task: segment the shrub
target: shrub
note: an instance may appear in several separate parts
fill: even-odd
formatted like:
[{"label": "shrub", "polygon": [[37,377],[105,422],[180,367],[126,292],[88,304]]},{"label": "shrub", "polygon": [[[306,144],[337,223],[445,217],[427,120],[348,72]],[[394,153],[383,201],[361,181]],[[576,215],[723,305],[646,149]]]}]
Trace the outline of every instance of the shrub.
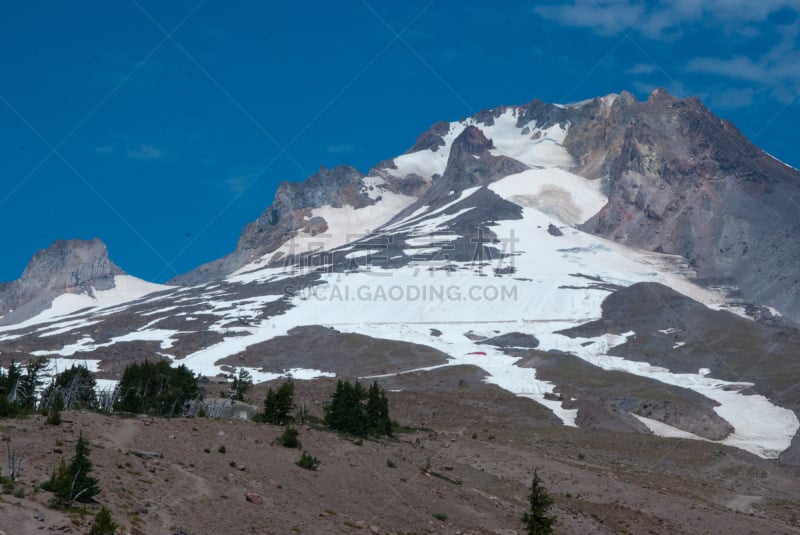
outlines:
[{"label": "shrub", "polygon": [[444,513],[434,513],[432,516],[438,520],[443,521],[447,521],[448,517],[448,515]]},{"label": "shrub", "polygon": [[316,470],[321,462],[315,457],[304,451],[301,456],[301,457],[296,463],[299,467],[310,470]]},{"label": "shrub", "polygon": [[226,448],[224,445],[220,445],[217,451],[222,454],[225,454],[226,452]]},{"label": "shrub", "polygon": [[102,507],[100,511],[95,517],[89,532],[89,535],[115,535],[118,526],[116,524],[113,520],[110,512],[106,507]]},{"label": "shrub", "polygon": [[299,437],[299,433],[297,429],[291,425],[286,427],[279,439],[282,446],[290,448],[296,448],[300,445],[298,437]]},{"label": "shrub", "polygon": [[60,398],[52,405],[51,405],[47,411],[47,416],[46,423],[49,425],[60,425],[61,421],[61,414],[60,410],[63,403]]}]

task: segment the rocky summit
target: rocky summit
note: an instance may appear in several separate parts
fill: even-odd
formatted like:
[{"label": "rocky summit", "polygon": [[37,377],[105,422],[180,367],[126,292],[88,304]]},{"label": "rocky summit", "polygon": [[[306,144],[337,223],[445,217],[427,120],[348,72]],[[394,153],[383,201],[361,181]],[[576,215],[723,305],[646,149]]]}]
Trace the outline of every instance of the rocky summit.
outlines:
[{"label": "rocky summit", "polygon": [[[59,242],[36,255],[20,279],[0,286],[0,365],[46,359],[51,376],[73,363],[85,364],[97,380],[99,397],[112,402],[124,395],[118,382],[130,364],[165,361],[196,373],[209,396],[228,397],[231,379],[246,371],[255,381],[255,406],[285,377],[294,377],[310,425],[301,429],[302,443],[323,454],[317,477],[288,468],[272,427],[252,422],[103,420],[114,416],[76,415],[69,424],[97,432],[105,466],[123,466],[102,476],[129,480],[136,505],[114,490],[106,490],[116,512],[134,507],[141,528],[221,532],[212,512],[229,509],[253,532],[264,514],[276,524],[266,532],[491,533],[517,531],[531,474],[518,466],[540,464],[557,495],[555,512],[564,533],[798,532],[800,456],[799,257],[796,207],[800,201],[800,172],[764,153],[695,98],[677,99],[659,88],[644,102],[625,92],[567,105],[540,102],[494,108],[457,121],[435,123],[403,154],[383,160],[365,173],[349,166],[321,169],[302,183],[281,183],[270,206],[245,228],[232,253],[158,286],[129,276],[111,262],[101,242]],[[319,427],[337,378],[380,383],[403,430],[396,439],[357,444]],[[164,453],[132,468],[114,453],[157,447]],[[178,485],[185,496],[156,502],[140,482],[158,488]],[[389,511],[369,498],[399,489]],[[228,464],[217,462],[225,450],[237,452]]]}]

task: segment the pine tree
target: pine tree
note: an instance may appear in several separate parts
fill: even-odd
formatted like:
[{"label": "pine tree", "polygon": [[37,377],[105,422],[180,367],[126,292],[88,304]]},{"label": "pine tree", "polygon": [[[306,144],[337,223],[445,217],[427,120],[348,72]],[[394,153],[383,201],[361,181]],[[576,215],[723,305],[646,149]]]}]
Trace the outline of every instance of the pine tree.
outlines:
[{"label": "pine tree", "polygon": [[370,434],[381,436],[392,436],[392,425],[389,416],[389,412],[388,401],[384,391],[375,381],[368,391],[366,410]]},{"label": "pine tree", "polygon": [[238,401],[244,401],[244,397],[247,392],[252,389],[253,383],[252,376],[249,371],[243,368],[240,368],[234,377],[231,390],[231,399]]},{"label": "pine tree", "polygon": [[154,414],[161,416],[173,416],[183,414],[186,406],[200,394],[197,378],[184,364],[173,368],[168,360],[163,359],[153,363],[146,361],[140,364],[136,363],[127,366],[120,381],[119,390],[121,395],[114,405],[114,410],[126,412]]},{"label": "pine tree", "polygon": [[269,388],[264,403],[264,412],[256,418],[260,421],[276,425],[285,425],[291,421],[291,413],[294,407],[294,383],[290,377],[275,391]]},{"label": "pine tree", "polygon": [[55,380],[43,391],[42,397],[44,405],[53,406],[59,399],[62,405],[61,410],[66,409],[71,410],[75,409],[94,408],[96,404],[96,381],[93,374],[83,365],[73,365],[56,376]]},{"label": "pine tree", "polygon": [[42,489],[55,493],[55,503],[61,507],[69,507],[74,501],[87,502],[100,492],[97,479],[88,475],[92,470],[92,465],[89,459],[89,450],[88,443],[81,433],[76,444],[75,455],[71,462],[67,465],[62,457],[58,471],[53,473],[49,481],[42,485]]},{"label": "pine tree", "polygon": [[326,409],[325,422],[332,429],[358,437],[365,437],[369,435],[384,436],[391,436],[391,429],[392,425],[389,415],[388,401],[383,390],[376,382],[367,391],[357,380],[353,385],[348,381],[339,380],[335,391],[331,397],[331,401]]},{"label": "pine tree", "polygon": [[553,525],[556,519],[547,514],[554,502],[553,498],[548,494],[546,490],[542,485],[536,469],[532,480],[529,496],[530,511],[523,514],[521,521],[528,535],[549,535],[553,533]]},{"label": "pine tree", "polygon": [[106,507],[102,507],[100,511],[95,517],[94,521],[89,531],[89,535],[115,535],[118,526],[113,520],[110,512]]}]

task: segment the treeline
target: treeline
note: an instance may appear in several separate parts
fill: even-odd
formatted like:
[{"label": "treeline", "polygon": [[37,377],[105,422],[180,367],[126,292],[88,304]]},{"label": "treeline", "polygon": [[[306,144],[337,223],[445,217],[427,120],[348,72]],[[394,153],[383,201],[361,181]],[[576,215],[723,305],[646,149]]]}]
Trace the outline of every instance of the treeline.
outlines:
[{"label": "treeline", "polygon": [[[108,410],[165,417],[182,416],[189,413],[204,414],[203,390],[199,387],[199,377],[183,365],[173,367],[168,359],[129,364],[125,369],[119,383],[113,392],[98,393],[95,376],[83,365],[74,365],[55,376],[47,386],[43,388],[42,372],[46,369],[47,360],[41,357],[22,366],[12,362],[7,372],[0,371],[0,417],[13,417],[40,410],[50,424],[60,424],[59,411],[67,409]],[[366,389],[357,379],[354,383],[340,380],[325,407],[323,423],[331,429],[357,437],[378,436],[391,436],[393,427],[389,414],[389,406],[385,391],[375,382]],[[290,377],[275,389],[269,387],[263,405],[263,411],[254,416],[254,421],[286,426],[294,422],[294,383]],[[243,400],[246,393],[252,389],[252,378],[247,370],[241,369],[235,374],[229,396],[232,402]]]},{"label": "treeline", "polygon": [[12,361],[7,372],[0,369],[0,417],[14,417],[26,415],[38,410],[48,417],[49,423],[59,423],[57,413],[62,410],[109,410],[167,416],[183,415],[188,407],[202,396],[198,383],[198,377],[183,365],[172,367],[169,360],[147,361],[127,366],[119,383],[113,391],[97,392],[97,380],[85,365],[74,365],[53,377],[48,385],[43,388],[43,374],[47,369],[47,360],[41,357],[22,366]]}]

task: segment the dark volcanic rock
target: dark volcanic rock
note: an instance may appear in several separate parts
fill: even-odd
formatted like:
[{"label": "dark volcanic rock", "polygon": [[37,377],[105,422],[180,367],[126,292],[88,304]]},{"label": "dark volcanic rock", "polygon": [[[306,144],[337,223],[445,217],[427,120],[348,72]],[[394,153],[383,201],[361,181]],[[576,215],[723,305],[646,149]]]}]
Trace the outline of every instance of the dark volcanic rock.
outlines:
[{"label": "dark volcanic rock", "polygon": [[305,326],[292,329],[284,336],[279,336],[265,342],[254,344],[241,353],[224,358],[217,364],[243,365],[260,368],[266,371],[279,372],[294,368],[310,368],[334,372],[341,376],[350,377],[401,372],[422,367],[447,363],[447,355],[435,349],[414,343],[377,339],[357,334],[342,333],[331,328],[316,326]]},{"label": "dark volcanic rock", "polygon": [[54,298],[65,293],[93,295],[94,290],[100,291],[115,288],[114,276],[124,274],[123,270],[109,260],[106,246],[99,239],[83,240],[55,241],[49,248],[38,251],[33,257],[20,278],[16,281],[0,284],[0,316],[4,316],[0,321],[5,324],[14,323],[33,316],[49,307]]},{"label": "dark volcanic rock", "polygon": [[649,432],[643,424],[630,415],[634,414],[659,421],[712,440],[719,440],[728,436],[733,428],[713,411],[716,402],[691,390],[661,383],[655,380],[616,370],[604,370],[567,353],[530,351],[518,353],[526,357],[519,365],[523,367],[535,367],[538,377],[555,383],[562,399],[571,400],[564,403],[565,408],[578,408],[577,425],[591,429]]},{"label": "dark volcanic rock", "polygon": [[549,224],[548,227],[547,231],[550,235],[558,237],[559,236],[563,236],[563,233],[559,228],[552,224]]},{"label": "dark volcanic rock", "polygon": [[480,344],[490,345],[501,348],[516,348],[533,349],[539,346],[539,340],[534,336],[529,334],[514,332],[512,332],[478,342]]},{"label": "dark volcanic rock", "polygon": [[440,147],[446,145],[443,136],[449,132],[450,126],[449,122],[445,121],[440,121],[431,126],[429,130],[426,131],[417,138],[416,143],[405,153],[408,154],[424,150],[430,150],[436,152]]},{"label": "dark volcanic rock", "polygon": [[478,185],[485,185],[510,174],[521,172],[529,168],[525,164],[505,156],[494,156],[489,151],[494,148],[492,141],[486,138],[483,132],[475,126],[468,126],[453,142],[445,171],[441,183],[441,188],[458,191]]}]

